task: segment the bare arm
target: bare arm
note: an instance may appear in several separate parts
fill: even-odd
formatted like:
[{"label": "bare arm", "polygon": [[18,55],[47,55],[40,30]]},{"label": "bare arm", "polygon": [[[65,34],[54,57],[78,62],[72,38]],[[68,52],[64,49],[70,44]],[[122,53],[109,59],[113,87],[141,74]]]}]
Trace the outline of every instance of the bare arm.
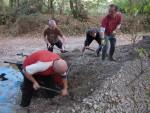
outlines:
[{"label": "bare arm", "polygon": [[67,80],[63,80],[63,83],[64,87],[61,92],[61,95],[64,96],[68,95],[68,84]]},{"label": "bare arm", "polygon": [[121,24],[119,24],[113,32],[114,36],[115,35],[120,32],[120,30]]},{"label": "bare arm", "polygon": [[44,40],[47,45],[48,42],[46,35],[45,37],[44,35]]},{"label": "bare arm", "polygon": [[40,86],[33,76],[35,73],[41,72],[47,70],[51,65],[52,67],[52,62],[38,62],[34,64],[32,64],[30,65],[25,67],[24,71],[25,77],[33,83],[33,88],[36,89],[40,88]]},{"label": "bare arm", "polygon": [[88,46],[84,46],[82,49],[82,55],[84,55],[85,49],[88,49],[90,47]]},{"label": "bare arm", "polygon": [[63,34],[61,30],[57,28],[58,32],[59,37],[60,36],[63,41],[64,44],[66,42],[66,38]]},{"label": "bare arm", "polygon": [[64,45],[66,43],[66,39],[68,39],[63,35],[59,37],[62,39]]},{"label": "bare arm", "polygon": [[119,32],[120,32],[121,25],[122,21],[122,15],[119,15],[117,26],[116,28],[113,32],[113,34],[115,34]]},{"label": "bare arm", "polygon": [[40,86],[36,80],[35,81],[34,77],[26,72],[24,73],[25,75],[25,77],[33,83],[33,88],[36,90],[40,88]]},{"label": "bare arm", "polygon": [[47,45],[49,43],[47,37],[47,32],[48,26],[45,26],[43,36],[44,34],[44,40]]},{"label": "bare arm", "polygon": [[67,74],[65,72],[65,77],[63,74],[62,83],[63,81],[63,85],[62,94],[61,92],[62,96],[64,96],[68,95],[68,85]]},{"label": "bare arm", "polygon": [[64,87],[63,89],[68,89],[68,80],[67,79],[63,79],[63,83]]},{"label": "bare arm", "polygon": [[32,75],[31,75],[26,72],[24,73],[25,75],[25,77],[33,83],[36,83],[37,82]]}]

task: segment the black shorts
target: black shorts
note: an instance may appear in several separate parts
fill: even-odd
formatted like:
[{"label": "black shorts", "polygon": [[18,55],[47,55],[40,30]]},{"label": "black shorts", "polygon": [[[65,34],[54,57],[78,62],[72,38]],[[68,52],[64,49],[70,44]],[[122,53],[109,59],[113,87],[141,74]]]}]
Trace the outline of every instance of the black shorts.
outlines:
[{"label": "black shorts", "polygon": [[55,45],[60,49],[62,49],[63,43],[62,44],[61,40],[59,40],[55,43],[51,43],[51,47],[47,47],[49,51],[52,51],[53,53],[53,48]]},{"label": "black shorts", "polygon": [[62,49],[62,45],[63,45],[61,41],[62,40],[59,40],[55,43],[50,44],[53,46],[55,45],[59,48]]},{"label": "black shorts", "polygon": [[101,44],[101,38],[99,37],[95,37],[95,38],[87,35],[84,45],[84,46],[88,46],[93,42],[91,41],[96,40],[96,41],[100,46]]}]

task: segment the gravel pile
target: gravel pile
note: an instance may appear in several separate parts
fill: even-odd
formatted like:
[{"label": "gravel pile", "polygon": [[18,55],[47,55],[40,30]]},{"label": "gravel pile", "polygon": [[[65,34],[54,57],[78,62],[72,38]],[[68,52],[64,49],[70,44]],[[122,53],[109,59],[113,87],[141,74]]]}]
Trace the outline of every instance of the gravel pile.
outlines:
[{"label": "gravel pile", "polygon": [[[81,58],[81,52],[77,49],[71,52],[63,54],[62,57],[67,60],[68,63],[71,67],[69,73],[69,96],[65,97],[58,96],[52,99],[38,98],[33,98],[30,107],[22,109],[17,107],[17,113],[149,113],[150,111],[150,74],[149,76],[150,70],[150,63],[148,59],[143,60],[144,71],[142,74],[141,71],[140,61],[136,55],[138,55],[131,52],[131,45],[121,45],[116,48],[115,57],[117,60],[117,62],[112,62],[108,61],[102,62],[100,57],[96,57],[95,54],[90,51],[87,51],[85,56]],[[27,39],[16,39],[7,43],[3,43],[8,40],[1,40],[0,46],[4,48],[0,51],[1,55],[1,60],[10,59],[10,60],[19,58],[14,55],[14,53],[21,52],[25,50],[25,53],[29,53],[33,51],[37,50],[41,48],[45,48],[44,43],[40,39],[38,40],[33,38],[34,44],[28,43],[31,40]],[[149,51],[150,45],[146,43],[146,49]],[[140,45],[145,45],[145,42],[141,42],[139,47],[145,47]],[[20,44],[19,40],[24,41]]]},{"label": "gravel pile", "polygon": [[148,59],[143,61],[143,65],[144,73],[141,73],[141,68],[140,61],[135,55],[130,53],[130,46],[128,45],[126,46],[121,46],[117,48],[115,57],[117,58],[118,62],[108,62],[110,61],[103,62],[92,54],[88,53],[84,58],[80,57],[80,53],[78,51],[71,53],[64,54],[63,57],[66,58],[70,65],[73,63],[74,65],[70,70],[69,74],[70,94],[68,97],[57,97],[53,99],[49,100],[40,99],[36,99],[32,101],[31,109],[31,113],[39,113],[42,111],[46,113],[149,113],[150,111],[150,74],[149,76],[150,70],[150,63]]}]

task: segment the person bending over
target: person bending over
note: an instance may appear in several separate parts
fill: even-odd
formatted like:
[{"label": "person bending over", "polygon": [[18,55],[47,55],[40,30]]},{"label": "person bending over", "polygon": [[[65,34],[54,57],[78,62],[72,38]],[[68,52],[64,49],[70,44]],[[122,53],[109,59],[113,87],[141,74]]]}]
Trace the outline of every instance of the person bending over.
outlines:
[{"label": "person bending over", "polygon": [[[41,50],[36,52],[35,52],[28,56],[27,57],[24,61],[23,63],[23,67],[24,79],[22,87],[22,95],[21,104],[19,104],[23,107],[26,107],[30,105],[31,99],[35,90],[37,90],[41,88],[41,86],[42,86],[60,91],[62,96],[64,96],[68,95],[68,88],[67,77],[66,72],[68,68],[66,61],[60,58],[60,56],[47,50]],[[48,91],[47,93],[50,97],[51,98],[57,95],[56,93]]]},{"label": "person bending over", "polygon": [[91,41],[96,40],[99,45],[98,49],[96,50],[97,56],[99,56],[101,49],[101,38],[99,30],[96,28],[91,28],[87,30],[86,35],[86,39],[84,43],[84,46],[82,50],[82,54],[84,54],[85,49],[89,47],[89,45],[93,42]]},{"label": "person bending over", "polygon": [[[68,51],[64,50],[64,48],[63,43],[65,43],[66,39],[64,35],[63,35],[61,31],[57,26],[55,21],[53,20],[49,20],[48,23],[48,27],[45,28],[44,33],[44,39],[47,45],[47,49],[52,52],[53,52],[53,49],[55,45],[59,48],[62,53],[66,52]],[[59,39],[59,36],[63,41],[63,42]]]}]

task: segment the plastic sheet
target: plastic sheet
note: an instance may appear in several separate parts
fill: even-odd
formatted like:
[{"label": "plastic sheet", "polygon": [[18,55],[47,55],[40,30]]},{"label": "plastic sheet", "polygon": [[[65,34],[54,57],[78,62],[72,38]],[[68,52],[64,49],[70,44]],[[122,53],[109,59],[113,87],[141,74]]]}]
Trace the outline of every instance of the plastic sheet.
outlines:
[{"label": "plastic sheet", "polygon": [[16,69],[14,69],[10,67],[0,67],[0,74],[4,73],[6,74],[5,77],[9,80],[4,81],[0,81],[0,113],[15,113],[15,109],[17,105],[18,107],[20,96],[21,96],[20,93],[21,93],[20,88],[21,84],[23,80],[23,77],[21,73]]}]

